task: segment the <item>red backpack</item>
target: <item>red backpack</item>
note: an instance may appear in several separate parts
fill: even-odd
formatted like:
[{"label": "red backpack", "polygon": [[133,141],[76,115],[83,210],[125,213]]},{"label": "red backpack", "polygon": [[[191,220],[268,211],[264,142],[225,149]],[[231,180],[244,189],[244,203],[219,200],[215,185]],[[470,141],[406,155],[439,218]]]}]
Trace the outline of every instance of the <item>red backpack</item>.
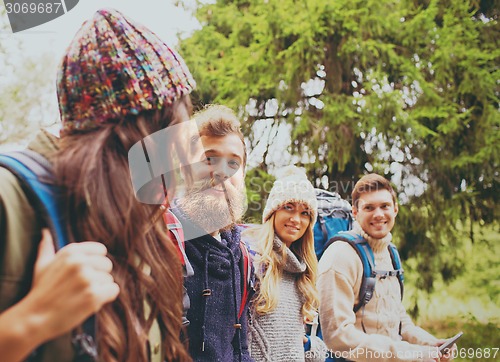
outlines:
[{"label": "red backpack", "polygon": [[176,248],[178,255],[183,267],[192,269],[189,264],[187,257],[185,253],[185,239],[183,230],[180,222],[170,209],[165,207],[165,211],[163,214],[163,219],[167,228],[169,236],[171,240],[176,242]]}]

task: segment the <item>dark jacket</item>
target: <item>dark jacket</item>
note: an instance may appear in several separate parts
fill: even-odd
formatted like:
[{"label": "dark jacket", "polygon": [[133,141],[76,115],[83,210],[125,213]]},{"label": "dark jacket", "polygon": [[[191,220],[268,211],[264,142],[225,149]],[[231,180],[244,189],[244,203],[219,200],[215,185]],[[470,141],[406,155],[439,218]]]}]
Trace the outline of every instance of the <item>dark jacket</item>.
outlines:
[{"label": "dark jacket", "polygon": [[[242,270],[243,266],[242,253],[240,248],[241,230],[238,226],[231,230],[221,232],[222,243],[210,235],[205,235],[191,239],[186,235],[185,247],[187,256],[194,270],[194,275],[185,279],[185,286],[188,292],[191,306],[187,314],[190,323],[188,328],[189,344],[190,353],[194,361],[246,362],[252,360],[249,355],[247,340],[247,305],[240,319],[238,315],[241,303],[242,287]],[[177,208],[172,209],[183,225],[184,230],[192,229],[194,223]]]}]

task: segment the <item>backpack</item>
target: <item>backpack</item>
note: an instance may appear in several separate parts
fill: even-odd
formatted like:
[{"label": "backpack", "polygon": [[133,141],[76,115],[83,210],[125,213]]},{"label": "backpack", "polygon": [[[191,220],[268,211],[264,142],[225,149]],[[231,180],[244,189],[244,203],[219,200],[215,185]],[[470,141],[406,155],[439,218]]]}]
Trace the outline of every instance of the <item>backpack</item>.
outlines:
[{"label": "backpack", "polygon": [[351,229],[353,220],[351,206],[349,202],[341,198],[339,194],[335,192],[331,192],[316,188],[315,191],[318,204],[318,218],[313,228],[314,238],[314,243],[316,255],[319,260],[325,249],[325,244],[335,235],[341,231],[346,231]]},{"label": "backpack", "polygon": [[163,216],[163,221],[167,227],[167,231],[169,236],[171,240],[176,242],[175,246],[176,246],[177,253],[183,267],[184,273],[184,277],[192,276],[195,273],[189,261],[185,252],[185,239],[183,230],[182,225],[178,219],[173,212],[169,209],[167,204],[164,203],[163,206],[164,211]]},{"label": "backpack", "polygon": [[242,261],[241,266],[243,271],[242,278],[243,291],[242,292],[242,300],[240,304],[240,308],[238,314],[238,318],[242,317],[245,307],[246,303],[252,296],[254,292],[254,280],[253,265],[251,261],[250,252],[246,244],[242,241],[240,241],[240,248],[242,252]]},{"label": "backpack", "polygon": [[[393,243],[389,243],[388,248],[394,270],[386,271],[376,269],[375,261],[373,252],[367,240],[352,231],[342,231],[330,239],[324,246],[324,252],[332,244],[337,241],[342,241],[346,242],[353,247],[361,260],[363,267],[363,277],[360,288],[359,295],[359,302],[353,308],[354,314],[368,303],[373,296],[377,277],[397,277],[401,291],[401,298],[403,298],[404,286],[404,271],[402,267],[401,260],[397,248]],[[311,334],[317,333],[318,337],[323,339],[320,324],[316,321],[313,325]],[[330,350],[325,362],[338,361],[346,361],[342,358],[336,357],[334,352]],[[367,333],[362,318],[361,323],[364,332]],[[399,329],[399,334],[401,335],[402,324],[400,322]]]},{"label": "backpack", "polygon": [[404,271],[402,267],[401,260],[397,248],[393,243],[389,243],[388,248],[394,270],[388,271],[384,271],[376,269],[375,261],[373,252],[367,240],[351,231],[340,232],[325,244],[325,251],[332,244],[337,241],[344,241],[353,247],[360,258],[363,265],[363,277],[360,288],[359,297],[359,302],[352,309],[355,313],[362,307],[368,303],[372,299],[377,277],[379,276],[383,278],[391,276],[396,276],[399,282],[401,291],[401,298],[403,298],[404,286]]},{"label": "backpack", "polygon": [[[0,166],[10,171],[18,180],[26,196],[43,221],[49,228],[53,237],[56,251],[68,244],[68,235],[63,211],[60,200],[62,196],[58,187],[55,182],[51,164],[47,159],[38,153],[28,149],[22,151],[18,151],[0,154]],[[72,342],[75,353],[75,361],[81,362],[86,361],[97,361],[97,346],[95,342],[95,316],[91,316],[84,323],[81,329],[73,335]],[[40,345],[28,358],[27,361],[34,361],[39,357],[44,346]]]}]

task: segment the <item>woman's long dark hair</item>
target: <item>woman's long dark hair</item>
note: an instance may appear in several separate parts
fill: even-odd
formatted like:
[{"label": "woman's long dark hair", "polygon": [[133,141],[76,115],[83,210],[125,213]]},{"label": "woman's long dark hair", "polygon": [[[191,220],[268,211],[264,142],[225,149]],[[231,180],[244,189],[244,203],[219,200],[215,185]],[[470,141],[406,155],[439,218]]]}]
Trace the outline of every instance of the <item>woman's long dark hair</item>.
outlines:
[{"label": "woman's long dark hair", "polygon": [[[173,243],[169,239],[162,220],[160,206],[143,204],[135,198],[129,171],[128,152],[131,147],[146,136],[175,123],[179,122],[179,108],[182,104],[191,111],[190,96],[185,96],[162,111],[144,112],[137,116],[126,118],[118,123],[102,125],[98,130],[82,134],[66,135],[61,138],[60,149],[53,159],[56,176],[67,193],[67,214],[73,241],[100,241],[108,248],[108,255],[113,262],[112,274],[116,283],[120,286],[120,294],[115,301],[107,305],[97,313],[99,361],[136,362],[149,361],[148,332],[156,318],[159,322],[162,335],[164,358],[168,361],[191,361],[180,338],[182,311],[182,275],[181,264]],[[149,316],[145,315],[145,301],[151,310]]]}]

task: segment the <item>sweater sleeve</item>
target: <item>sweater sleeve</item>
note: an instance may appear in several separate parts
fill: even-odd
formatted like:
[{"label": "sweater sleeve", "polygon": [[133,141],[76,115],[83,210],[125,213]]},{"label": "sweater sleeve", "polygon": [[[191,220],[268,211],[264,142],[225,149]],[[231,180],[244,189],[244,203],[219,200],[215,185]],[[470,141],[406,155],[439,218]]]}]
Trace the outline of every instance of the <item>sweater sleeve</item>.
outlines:
[{"label": "sweater sleeve", "polygon": [[355,292],[359,290],[361,284],[363,271],[361,261],[352,247],[346,243],[337,242],[326,251],[319,263],[318,289],[320,301],[320,322],[324,341],[328,349],[347,359],[355,361],[432,361],[431,355],[437,349],[426,346],[422,346],[402,341],[394,340],[387,336],[379,334],[366,334],[356,327],[356,315],[353,310],[357,296]]},{"label": "sweater sleeve", "polygon": [[41,232],[36,220],[35,213],[15,176],[5,168],[0,167],[0,292],[0,312],[20,300],[29,290],[37,251],[36,246],[41,238]]},{"label": "sweater sleeve", "polygon": [[311,345],[310,349],[307,351],[305,351],[305,362],[321,362],[325,361],[325,358],[327,350],[325,343],[319,338],[315,336],[309,336]]},{"label": "sweater sleeve", "polygon": [[400,308],[401,329],[401,333],[403,340],[407,341],[413,344],[423,345],[436,346],[439,340],[423,329],[415,325],[412,321],[410,317],[407,313],[403,305],[401,305]]}]

